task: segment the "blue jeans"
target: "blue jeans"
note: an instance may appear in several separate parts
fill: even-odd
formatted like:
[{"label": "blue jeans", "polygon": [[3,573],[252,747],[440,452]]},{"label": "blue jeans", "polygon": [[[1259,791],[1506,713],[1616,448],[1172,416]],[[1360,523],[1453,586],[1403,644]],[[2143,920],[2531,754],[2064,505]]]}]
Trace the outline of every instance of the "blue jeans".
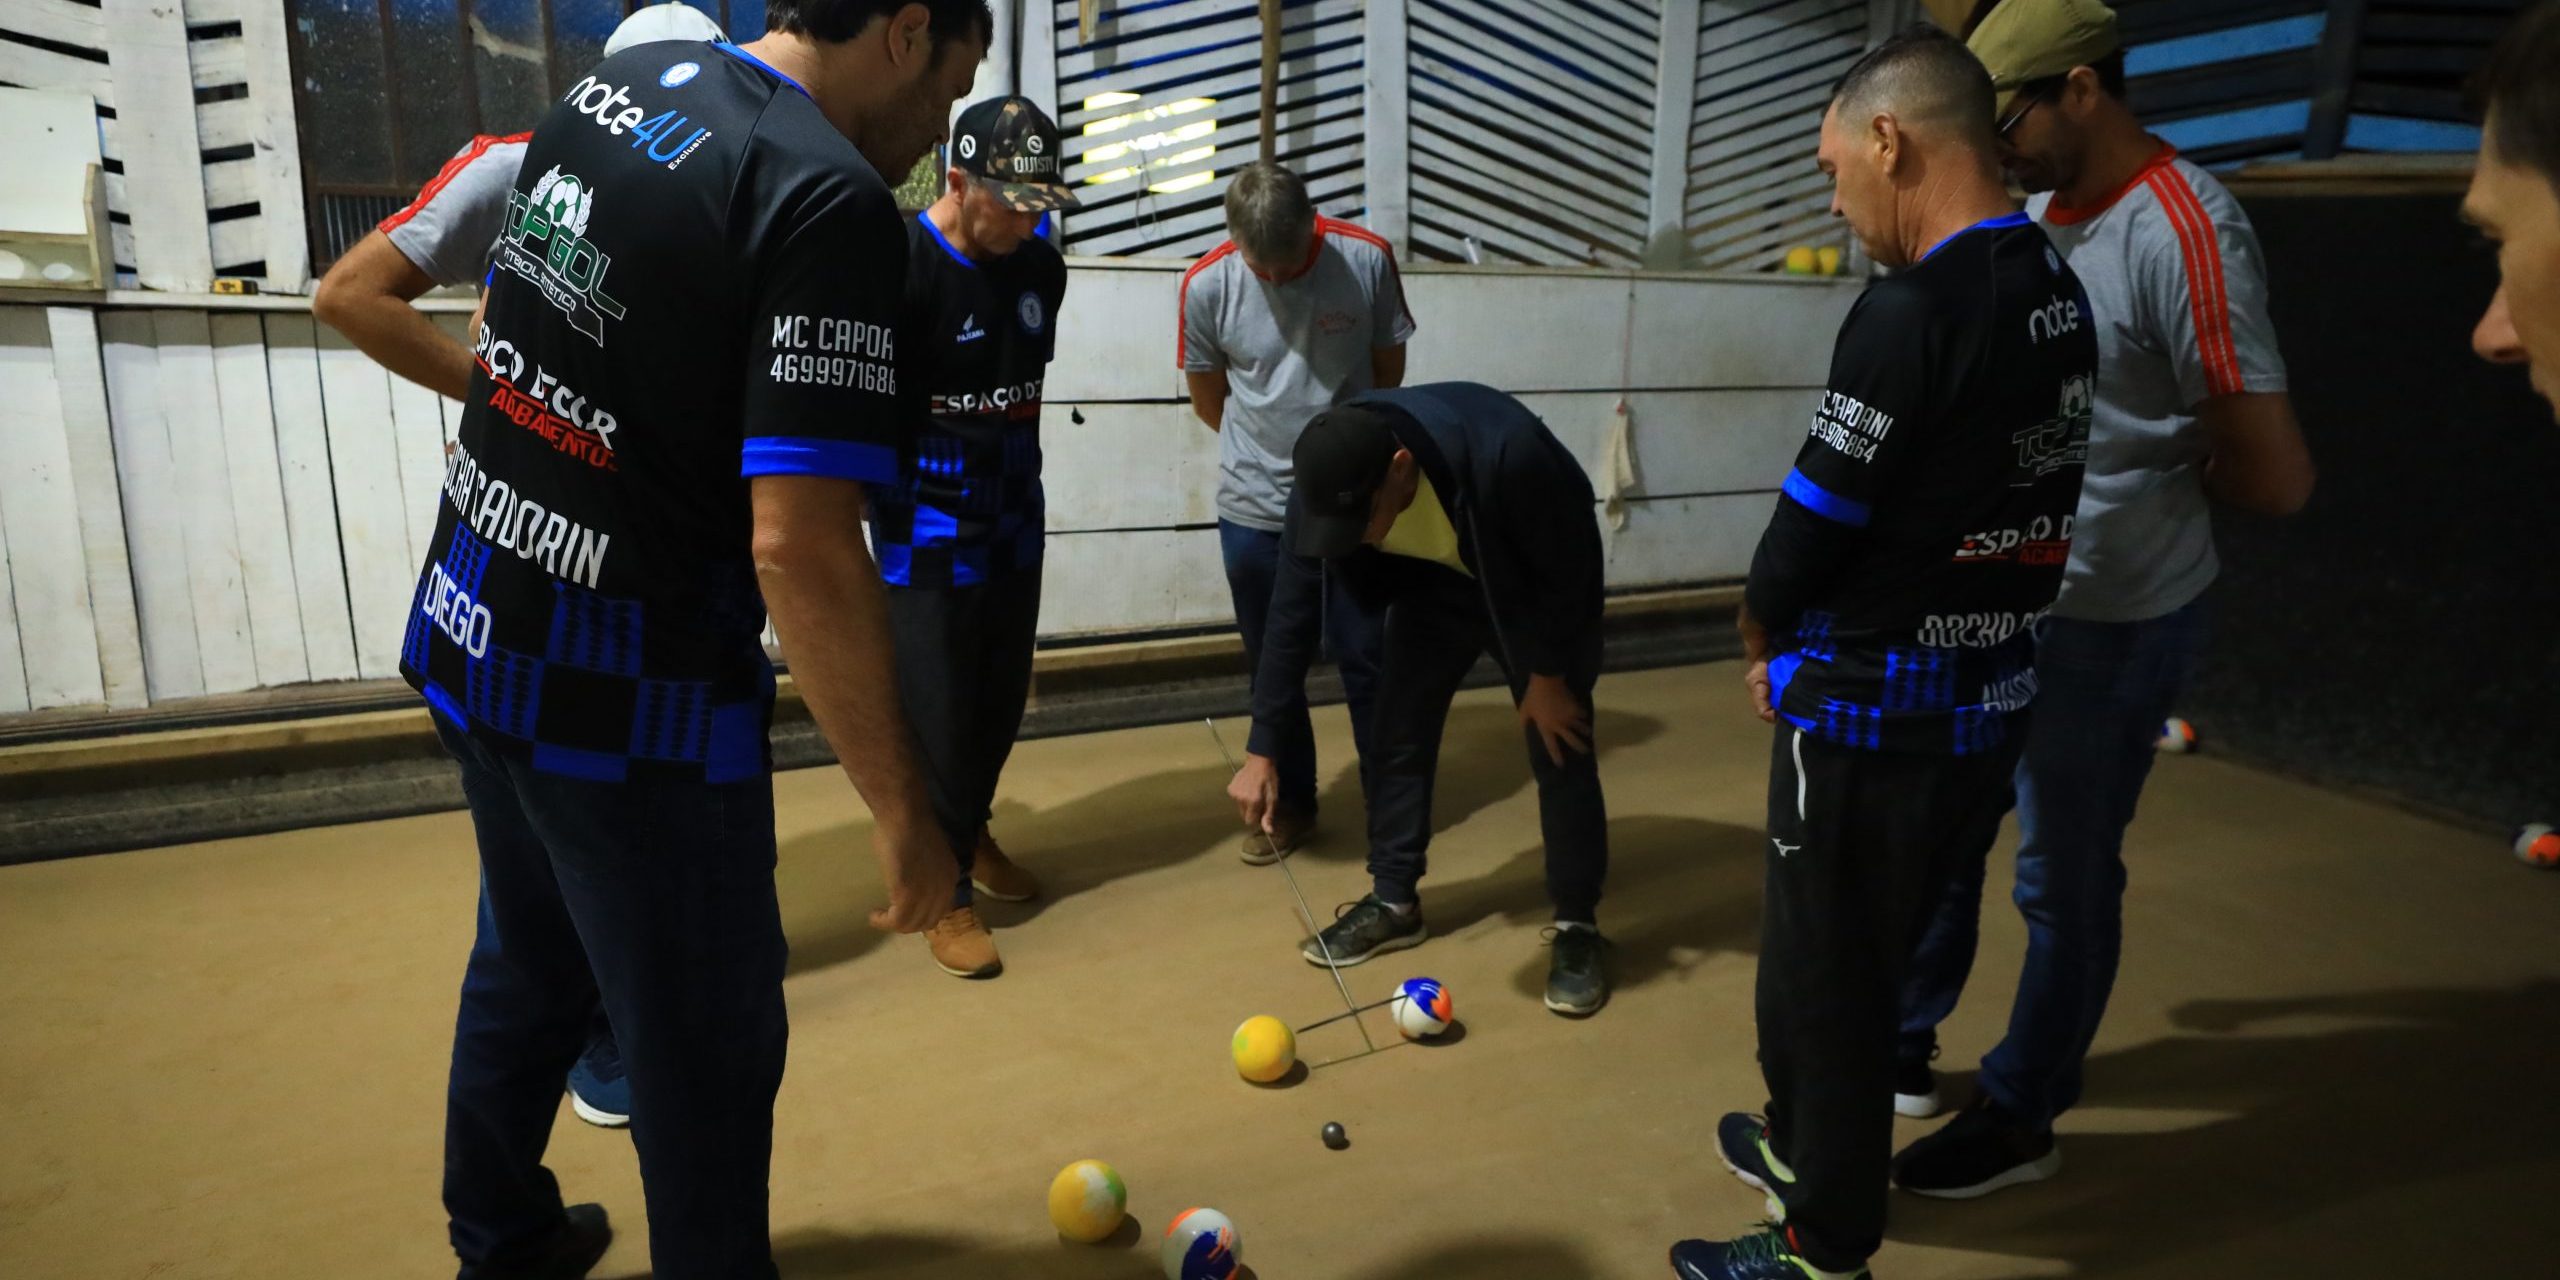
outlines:
[{"label": "blue jeans", "polygon": [[[2048,617],[2038,625],[2035,669],[2039,685],[2014,782],[2020,834],[2014,900],[2029,930],[2027,951],[2005,1038],[1983,1060],[1978,1087],[2002,1109],[2032,1124],[2047,1127],[2081,1097],[2083,1064],[2110,997],[2121,949],[2121,908],[2127,880],[2121,845],[2155,756],[2154,743],[2202,648],[2207,625],[2199,601],[2160,617],[2136,623],[2103,623]],[[1927,1061],[1936,1050],[1936,1029],[1958,1002],[1975,956],[1988,846],[1973,851],[1942,899],[1907,972],[1899,1050],[1903,1062]]]},{"label": "blue jeans", "polygon": [[559,1106],[562,1077],[587,1041],[599,999],[618,1039],[633,1097],[632,1130],[644,1188],[654,1274],[660,1277],[772,1278],[767,1195],[773,1102],[782,1076],[787,1029],[782,990],[785,953],[774,880],[776,857],[771,781],[604,783],[544,774],[493,751],[438,717],[439,736],[458,762],[477,837],[482,872],[477,933],[463,980],[448,1089],[443,1195],[462,1280],[504,1272],[562,1225],[562,1195],[542,1159]]},{"label": "blue jeans", "polygon": [[[1325,608],[1325,643],[1341,677],[1366,791],[1366,762],[1371,759],[1370,719],[1384,644],[1383,619],[1363,611],[1328,574]],[[1280,549],[1280,534],[1253,529],[1224,519],[1219,522],[1222,555],[1237,620],[1254,678],[1258,679],[1261,653]],[[1316,754],[1311,722],[1303,716],[1284,729],[1276,760],[1279,802],[1311,817],[1317,809]]]}]

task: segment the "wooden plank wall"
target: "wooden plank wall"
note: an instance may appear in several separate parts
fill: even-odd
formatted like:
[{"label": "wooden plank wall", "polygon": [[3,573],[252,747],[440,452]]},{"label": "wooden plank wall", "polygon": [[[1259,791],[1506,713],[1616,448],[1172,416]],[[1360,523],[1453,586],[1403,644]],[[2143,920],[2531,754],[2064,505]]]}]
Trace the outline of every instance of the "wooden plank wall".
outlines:
[{"label": "wooden plank wall", "polygon": [[[1071,253],[1096,256],[1183,256],[1200,252],[1224,237],[1222,204],[1227,175],[1258,157],[1260,8],[1255,0],[1169,0],[1142,6],[1106,6],[1095,20],[1092,40],[1082,38],[1078,6],[1053,0],[1025,0],[1024,91],[1054,106],[1066,139],[1067,180],[1081,184],[1084,208],[1064,218],[1065,245]],[[1288,0],[1283,9],[1275,146],[1279,160],[1304,177],[1321,212],[1346,219],[1365,216],[1363,139],[1368,130],[1364,19],[1373,7],[1358,0]]]},{"label": "wooden plank wall", "polygon": [[[1829,88],[1861,50],[1910,11],[1908,0],[1545,0],[1407,0],[1391,5],[1338,0],[1290,0],[1284,5],[1278,155],[1306,178],[1321,212],[1369,222],[1410,258],[1548,265],[1775,270],[1792,246],[1848,243],[1830,219],[1812,157]],[[1072,252],[1114,256],[1197,256],[1225,236],[1220,202],[1228,175],[1255,155],[1256,9],[1252,0],[1174,0],[1105,10],[1090,41],[1080,38],[1077,6],[1064,0],[1025,0],[1024,91],[1055,102],[1068,135],[1069,179],[1084,183],[1088,207],[1064,222]],[[1205,119],[1216,125],[1204,138],[1166,133]],[[1131,115],[1181,112],[1129,125]]]},{"label": "wooden plank wall", "polygon": [[1693,102],[1687,137],[1687,189],[1683,214],[1691,263],[1711,269],[1748,270],[1774,268],[1793,245],[1850,245],[1845,226],[1829,215],[1830,184],[1813,164],[1822,119],[1832,88],[1869,43],[1878,5],[1865,0],[1705,0],[1695,8],[1699,31],[1694,45]]},{"label": "wooden plank wall", "polygon": [[310,282],[284,0],[8,0],[0,5],[0,85],[87,94],[98,106],[113,255],[119,274],[144,288],[202,293],[217,275],[256,278],[270,291],[299,292]]},{"label": "wooden plank wall", "polygon": [[[395,674],[404,616],[432,526],[444,446],[461,407],[395,379],[302,311],[0,306],[0,500],[0,712],[83,706],[134,707],[201,695]],[[1482,380],[1520,393],[1604,482],[1623,399],[1633,478],[1609,541],[1609,583],[1621,588],[1738,576],[1817,397],[1832,334],[1855,289],[1838,283],[1562,272],[1423,269],[1406,281],[1419,328],[1410,359],[1412,380]],[[1218,440],[1190,414],[1172,357],[1178,266],[1076,261],[1043,420],[1052,534],[1041,633],[1056,638],[1222,625],[1232,617],[1214,527]]]},{"label": "wooden plank wall", "polygon": [[432,522],[444,440],[460,407],[394,379],[303,312],[0,305],[0,455],[14,459],[0,474],[0,606],[0,711],[85,706],[131,708],[200,695],[395,674],[400,625]]},{"label": "wooden plank wall", "polygon": [[[1410,353],[1410,381],[1478,380],[1519,393],[1573,449],[1603,490],[1622,398],[1634,474],[1623,526],[1609,529],[1609,584],[1622,588],[1739,576],[1818,396],[1833,333],[1855,289],[1841,285],[1575,273],[1418,270],[1408,275],[1408,294],[1419,328]],[[1216,534],[1217,438],[1190,413],[1172,357],[1177,270],[1152,264],[1079,264],[1073,275],[1043,425],[1052,535],[1041,631],[1049,637],[1222,623],[1232,619]],[[1109,315],[1107,325],[1079,325],[1077,315]]]}]

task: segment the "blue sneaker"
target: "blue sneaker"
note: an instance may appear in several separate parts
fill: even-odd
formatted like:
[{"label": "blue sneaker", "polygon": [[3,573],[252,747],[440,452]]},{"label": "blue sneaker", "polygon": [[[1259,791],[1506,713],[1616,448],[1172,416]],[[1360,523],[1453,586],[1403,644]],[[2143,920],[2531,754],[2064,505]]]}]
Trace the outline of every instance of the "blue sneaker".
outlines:
[{"label": "blue sneaker", "polygon": [[1729,1113],[1719,1122],[1716,1135],[1719,1157],[1740,1181],[1765,1195],[1772,1221],[1784,1221],[1785,1212],[1780,1188],[1794,1184],[1795,1176],[1770,1147],[1767,1123],[1763,1117],[1748,1113]]},{"label": "blue sneaker", "polygon": [[572,1068],[567,1078],[567,1087],[575,1113],[586,1122],[600,1127],[615,1128],[625,1127],[630,1123],[631,1094],[616,1045],[608,1038],[595,1042]]},{"label": "blue sneaker", "polygon": [[1689,1240],[1674,1245],[1670,1252],[1670,1262],[1677,1280],[1870,1280],[1869,1270],[1862,1266],[1849,1272],[1822,1271],[1799,1255],[1786,1230],[1775,1223],[1764,1223],[1760,1231],[1728,1242]]}]

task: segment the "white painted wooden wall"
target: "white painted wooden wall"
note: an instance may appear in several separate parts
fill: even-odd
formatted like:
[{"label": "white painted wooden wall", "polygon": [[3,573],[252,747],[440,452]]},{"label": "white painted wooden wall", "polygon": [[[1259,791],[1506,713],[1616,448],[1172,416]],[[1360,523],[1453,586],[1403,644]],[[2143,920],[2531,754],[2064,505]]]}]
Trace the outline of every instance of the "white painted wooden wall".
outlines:
[{"label": "white painted wooden wall", "polygon": [[[1829,89],[1855,57],[1911,13],[1907,0],[1295,0],[1283,7],[1275,146],[1279,160],[1304,176],[1321,212],[1366,222],[1410,258],[1548,265],[1774,270],[1792,246],[1849,245],[1828,211],[1812,158]],[[1063,220],[1070,251],[1098,255],[1199,255],[1224,236],[1221,202],[1229,176],[1258,155],[1258,8],[1253,0],[1170,0],[1104,7],[1087,40],[1073,0],[1022,0],[1021,91],[1054,106],[1067,135],[1068,180],[1085,184],[1087,208]]]},{"label": "white painted wooden wall", "polygon": [[[389,374],[281,298],[240,309],[173,306],[0,306],[0,534],[0,713],[72,706],[136,707],[207,694],[393,675],[412,585],[432,528],[443,449],[460,407]],[[1739,576],[1814,405],[1834,331],[1855,289],[1837,282],[1551,271],[1422,269],[1406,282],[1419,327],[1410,355],[1412,381],[1481,380],[1523,395],[1607,489],[1616,405],[1628,405],[1626,521],[1608,532],[1609,584],[1622,588]],[[1043,425],[1052,531],[1041,631],[1048,636],[1132,633],[1223,623],[1232,617],[1213,525],[1218,443],[1184,403],[1172,345],[1180,263],[1078,260],[1073,268]]]},{"label": "white painted wooden wall", "polygon": [[[86,94],[98,105],[113,253],[118,272],[143,288],[202,293],[217,275],[248,275],[273,291],[299,292],[310,283],[292,77],[282,0],[0,0],[0,84]],[[59,48],[8,39],[15,33]]]}]

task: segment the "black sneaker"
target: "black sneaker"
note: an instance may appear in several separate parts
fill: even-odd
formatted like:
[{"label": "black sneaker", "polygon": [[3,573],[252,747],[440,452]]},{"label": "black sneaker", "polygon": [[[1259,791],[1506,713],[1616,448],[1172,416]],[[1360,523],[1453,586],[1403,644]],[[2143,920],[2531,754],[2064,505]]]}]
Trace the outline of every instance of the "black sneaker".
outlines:
[{"label": "black sneaker", "polygon": [[1836,1272],[1821,1270],[1799,1255],[1785,1228],[1775,1223],[1764,1223],[1760,1231],[1731,1241],[1685,1240],[1674,1245],[1670,1252],[1671,1267],[1678,1280],[1867,1280],[1871,1273],[1863,1265],[1851,1271]]},{"label": "black sneaker", "polygon": [[1777,1157],[1768,1140],[1768,1127],[1765,1118],[1751,1113],[1729,1113],[1720,1120],[1716,1133],[1718,1152],[1724,1164],[1741,1182],[1765,1194],[1772,1220],[1783,1221],[1785,1214],[1780,1188],[1794,1184],[1796,1175]]},{"label": "black sneaker", "polygon": [[509,1258],[461,1268],[460,1280],[582,1280],[608,1249],[612,1236],[605,1209],[600,1204],[576,1204],[564,1208],[564,1221],[550,1236]]},{"label": "black sneaker", "polygon": [[1943,1104],[1934,1072],[1927,1060],[1898,1063],[1894,1079],[1894,1110],[1898,1116],[1922,1120],[1933,1117],[1942,1112]]},{"label": "black sneaker", "polygon": [[1607,1001],[1609,991],[1604,959],[1609,943],[1596,929],[1553,927],[1544,932],[1552,951],[1544,1004],[1549,1010],[1570,1017],[1585,1017],[1597,1012]]},{"label": "black sneaker", "polygon": [[2062,1167],[2059,1149],[2051,1131],[2016,1119],[1984,1097],[1934,1133],[1915,1141],[1895,1158],[1893,1169],[1895,1184],[1911,1193],[1943,1199],[1972,1199],[2006,1187],[2049,1179]]},{"label": "black sneaker", "polygon": [[1337,920],[1301,944],[1301,955],[1310,964],[1344,966],[1358,965],[1377,955],[1418,945],[1429,935],[1417,903],[1409,912],[1398,912],[1373,893],[1357,901],[1337,908]]}]

